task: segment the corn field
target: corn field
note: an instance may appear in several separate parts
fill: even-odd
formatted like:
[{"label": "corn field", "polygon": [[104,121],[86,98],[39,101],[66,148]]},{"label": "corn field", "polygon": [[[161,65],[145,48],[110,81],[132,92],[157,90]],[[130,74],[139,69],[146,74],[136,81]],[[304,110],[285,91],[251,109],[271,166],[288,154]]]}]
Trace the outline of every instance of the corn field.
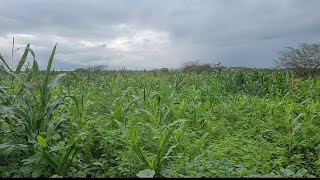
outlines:
[{"label": "corn field", "polygon": [[[34,53],[28,44],[16,69],[11,69],[2,55],[0,59],[7,69],[1,71],[0,80],[0,177],[320,177],[320,171],[320,81],[318,77],[304,79],[297,77],[290,71],[280,71],[268,73],[257,70],[246,73],[240,70],[227,69],[219,73],[212,71],[197,73],[177,70],[165,72],[158,71],[120,72],[103,71],[59,72],[51,71],[51,66],[54,59],[56,45],[53,49],[48,61],[46,70],[40,71]],[[32,67],[22,71],[28,56],[33,58]]]}]

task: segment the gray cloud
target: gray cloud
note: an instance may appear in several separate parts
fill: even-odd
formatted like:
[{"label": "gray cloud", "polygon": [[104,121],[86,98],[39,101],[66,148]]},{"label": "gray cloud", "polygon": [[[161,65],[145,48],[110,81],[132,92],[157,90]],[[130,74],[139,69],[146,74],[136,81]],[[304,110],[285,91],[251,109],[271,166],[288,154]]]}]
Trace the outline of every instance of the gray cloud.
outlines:
[{"label": "gray cloud", "polygon": [[183,62],[198,59],[202,62],[214,63],[220,61],[227,66],[272,67],[272,59],[276,57],[276,51],[287,46],[294,46],[302,42],[317,42],[320,38],[320,14],[318,10],[320,1],[314,0],[303,1],[299,0],[271,0],[267,1],[259,0],[178,0],[174,1],[168,0],[113,0],[108,1],[98,0],[85,1],[81,0],[66,1],[62,0],[49,1],[35,0],[24,1],[20,0],[3,1],[0,10],[0,52],[10,55],[12,35],[16,40],[16,46],[24,46],[29,42],[35,52],[41,68],[45,68],[46,62],[55,43],[58,42],[57,52],[54,63],[54,69],[71,69],[92,65],[104,64],[112,68],[126,67],[128,69],[148,69],[166,67],[179,67]]}]

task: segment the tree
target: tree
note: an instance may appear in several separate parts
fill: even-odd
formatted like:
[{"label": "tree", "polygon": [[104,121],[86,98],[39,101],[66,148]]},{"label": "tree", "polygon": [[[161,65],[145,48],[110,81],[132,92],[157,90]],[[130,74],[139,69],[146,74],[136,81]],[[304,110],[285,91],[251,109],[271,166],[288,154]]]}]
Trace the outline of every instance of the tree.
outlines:
[{"label": "tree", "polygon": [[193,72],[200,73],[205,71],[209,71],[212,70],[212,66],[211,68],[210,64],[201,64],[200,65],[199,60],[195,60],[197,61],[193,61],[185,62],[182,66],[182,70],[186,72]]},{"label": "tree", "polygon": [[212,64],[218,71],[219,75],[220,74],[222,70],[222,69],[225,67],[221,65],[221,62],[217,63],[219,64]]},{"label": "tree", "polygon": [[304,76],[306,75],[308,76],[313,75],[319,70],[320,66],[320,44],[318,43],[301,43],[303,44],[299,44],[297,48],[289,47],[287,47],[283,50],[278,52],[278,56],[276,60],[275,59],[275,63],[277,67],[281,67],[293,69],[300,75]]},{"label": "tree", "polygon": [[107,67],[107,65],[97,65],[92,67],[91,66],[90,70],[95,71],[100,71],[98,72],[105,70]]},{"label": "tree", "polygon": [[201,64],[199,64],[199,60],[194,60],[196,61],[190,61],[183,63],[182,68],[185,68],[198,66]]}]

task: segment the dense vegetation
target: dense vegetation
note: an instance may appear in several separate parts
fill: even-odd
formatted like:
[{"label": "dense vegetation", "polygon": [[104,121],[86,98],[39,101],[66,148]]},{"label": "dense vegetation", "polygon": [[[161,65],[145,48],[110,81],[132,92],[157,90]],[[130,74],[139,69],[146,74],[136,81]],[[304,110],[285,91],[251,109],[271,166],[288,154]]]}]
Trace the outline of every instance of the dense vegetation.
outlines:
[{"label": "dense vegetation", "polygon": [[[307,79],[297,78],[290,71],[264,72],[257,70],[247,73],[240,70],[225,70],[220,73],[209,71],[200,73],[179,71],[135,72],[78,71],[59,74],[50,71],[52,61],[54,57],[54,49],[50,57],[46,71],[40,71],[35,60],[31,69],[22,72],[20,65],[26,60],[23,56],[16,70],[8,69],[0,74],[0,177],[180,177],[319,177],[320,153],[320,113],[320,79],[316,77]],[[33,54],[31,50],[27,48],[25,52]]]}]

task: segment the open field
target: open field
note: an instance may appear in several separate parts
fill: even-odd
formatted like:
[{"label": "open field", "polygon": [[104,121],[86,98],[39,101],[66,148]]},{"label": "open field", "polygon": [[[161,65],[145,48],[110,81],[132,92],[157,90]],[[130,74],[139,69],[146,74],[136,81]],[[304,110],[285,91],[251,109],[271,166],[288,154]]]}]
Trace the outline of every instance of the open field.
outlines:
[{"label": "open field", "polygon": [[122,72],[115,73],[100,71],[69,72],[63,76],[56,73],[40,72],[35,66],[31,71],[12,73],[2,72],[0,82],[0,177],[165,177],[259,177],[263,176],[274,177],[319,177],[320,153],[320,113],[320,81],[318,77],[307,79],[298,78],[288,71],[268,73],[255,70],[249,73],[244,73],[240,70],[226,70],[219,74],[215,72],[198,73],[177,71],[160,72],[138,72],[134,73]]}]

